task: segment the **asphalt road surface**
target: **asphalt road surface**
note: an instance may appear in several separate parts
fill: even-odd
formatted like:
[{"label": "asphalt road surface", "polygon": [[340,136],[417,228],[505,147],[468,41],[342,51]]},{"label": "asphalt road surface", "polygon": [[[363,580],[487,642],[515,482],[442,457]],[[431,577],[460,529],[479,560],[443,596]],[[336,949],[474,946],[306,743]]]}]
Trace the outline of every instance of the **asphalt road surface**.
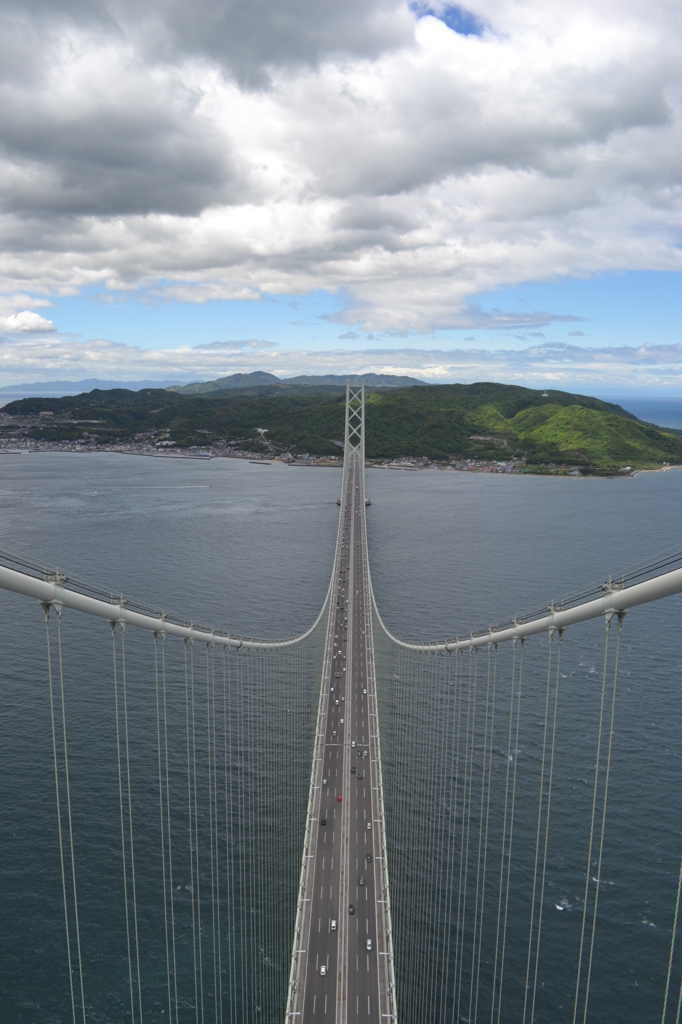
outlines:
[{"label": "asphalt road surface", "polygon": [[342,506],[342,528],[332,604],[333,628],[329,633],[326,671],[317,732],[325,737],[318,747],[308,868],[302,931],[300,939],[297,998],[291,1004],[291,1019],[309,1022],[385,1024],[390,1017],[387,998],[387,952],[383,934],[381,854],[378,789],[379,780],[375,728],[373,678],[368,669],[368,596],[362,556],[365,521],[364,495],[357,456],[352,456]]}]

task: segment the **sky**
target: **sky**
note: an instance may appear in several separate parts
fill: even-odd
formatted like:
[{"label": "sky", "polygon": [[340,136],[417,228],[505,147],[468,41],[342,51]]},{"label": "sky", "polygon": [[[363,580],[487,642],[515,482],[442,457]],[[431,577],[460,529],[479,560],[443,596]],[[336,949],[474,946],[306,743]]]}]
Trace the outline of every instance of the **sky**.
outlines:
[{"label": "sky", "polygon": [[278,374],[372,372],[409,374],[433,382],[491,380],[596,393],[682,396],[682,8],[677,0],[473,0],[465,6],[375,0],[170,0],[4,0],[0,14],[0,385],[85,378],[199,380],[258,369]]}]

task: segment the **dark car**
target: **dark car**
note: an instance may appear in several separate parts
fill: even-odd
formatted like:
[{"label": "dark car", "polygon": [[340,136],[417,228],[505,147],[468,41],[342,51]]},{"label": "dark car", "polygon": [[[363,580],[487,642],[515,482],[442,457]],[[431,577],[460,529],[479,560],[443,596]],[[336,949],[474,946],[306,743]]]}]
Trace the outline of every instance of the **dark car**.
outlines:
[{"label": "dark car", "polygon": [[351,773],[354,774],[355,774],[357,770],[355,766],[352,766],[351,769]]},{"label": "dark car", "polygon": [[320,820],[320,824],[321,826],[325,826],[326,824],[326,818],[325,820],[324,818]]},{"label": "dark car", "polygon": [[365,881],[364,876],[360,876],[358,883],[359,886],[365,886]]},{"label": "dark car", "polygon": [[354,905],[350,904],[349,907],[349,915],[353,915],[355,914],[355,910]]},{"label": "dark car", "polygon": [[363,774],[364,773],[360,772],[358,774],[358,780],[362,780],[363,778]]},{"label": "dark car", "polygon": [[366,856],[366,860],[368,864],[371,864],[372,862],[372,854],[370,853],[369,852]]}]

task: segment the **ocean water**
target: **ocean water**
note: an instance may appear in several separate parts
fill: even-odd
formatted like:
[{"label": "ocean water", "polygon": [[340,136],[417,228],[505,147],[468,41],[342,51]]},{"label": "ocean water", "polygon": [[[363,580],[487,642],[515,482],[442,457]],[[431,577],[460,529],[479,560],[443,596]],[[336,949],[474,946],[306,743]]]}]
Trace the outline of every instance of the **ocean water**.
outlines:
[{"label": "ocean water", "polygon": [[682,429],[682,401],[673,399],[627,398],[622,399],[616,398],[605,399],[620,405],[643,421],[653,423],[659,426],[673,428],[678,430]]},{"label": "ocean water", "polygon": [[[294,635],[312,623],[326,595],[336,536],[340,474],[336,471],[251,466],[229,460],[167,460],[101,455],[35,454],[2,457],[0,464],[0,548],[15,550],[192,620],[258,636]],[[618,480],[559,479],[369,470],[367,479],[369,540],[374,589],[385,623],[400,636],[427,639],[464,633],[543,604],[681,542],[682,473],[674,471]],[[597,931],[590,1020],[659,1021],[682,842],[680,598],[676,598],[628,613],[624,624],[601,906],[605,926]],[[23,1023],[67,1020],[70,1012],[65,961],[42,611],[27,599],[2,593],[0,597],[0,1003],[3,1020]],[[602,623],[568,635],[558,710],[557,768],[552,820],[537,1019],[572,1020],[571,990],[585,861],[601,675]],[[92,1021],[129,1020],[125,947],[102,940],[102,930],[120,936],[121,915],[98,890],[96,867],[116,862],[116,805],[110,783],[115,754],[106,703],[104,641],[77,634],[65,652],[73,762],[76,836],[86,836],[96,864],[82,864],[82,906]],[[391,730],[432,730],[435,710],[403,695],[386,730],[387,791],[405,786],[419,798],[428,764],[413,746],[408,780],[389,741]],[[518,801],[530,821],[537,798],[537,759],[546,650],[540,642],[528,677],[527,762],[536,767]],[[149,710],[141,709],[132,739],[139,772],[153,790],[157,771]],[[517,902],[511,905],[523,933],[528,852],[534,836],[520,828]],[[516,1019],[525,964],[519,939],[517,961],[510,959],[510,1019]],[[290,774],[305,779],[305,750],[296,765],[268,762],[273,788]],[[281,870],[277,820],[262,823],[273,871]],[[405,840],[414,857],[422,847],[425,827],[417,806]],[[150,983],[146,1019],[166,1020],[162,990]],[[411,890],[397,863],[393,901],[404,887],[418,916],[420,889]],[[503,777],[504,742],[495,745],[495,772]],[[267,734],[268,701],[263,697],[263,718],[252,727]],[[157,904],[158,882],[150,874],[143,883]],[[190,999],[181,1007],[186,1019],[195,1019]],[[674,981],[678,989],[682,963],[675,959]],[[143,826],[137,843],[154,842]],[[510,686],[507,663],[499,683]],[[492,820],[499,810],[493,787]]]}]

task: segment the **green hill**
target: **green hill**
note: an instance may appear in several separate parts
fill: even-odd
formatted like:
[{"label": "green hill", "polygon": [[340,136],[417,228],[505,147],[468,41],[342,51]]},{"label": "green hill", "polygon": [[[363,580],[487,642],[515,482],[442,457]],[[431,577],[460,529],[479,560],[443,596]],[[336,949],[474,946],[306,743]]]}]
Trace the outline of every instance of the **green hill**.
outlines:
[{"label": "green hill", "polygon": [[[620,407],[589,397],[558,391],[545,392],[492,383],[366,389],[366,449],[368,458],[426,457],[432,460],[525,458],[528,467],[538,469],[549,463],[583,467],[588,472],[613,473],[627,465],[637,468],[657,467],[666,462],[682,464],[682,433],[645,424]],[[14,418],[4,429],[6,435],[22,428],[30,437],[46,440],[75,440],[93,436],[98,444],[127,441],[143,435],[146,441],[172,440],[180,448],[224,441],[251,451],[283,451],[338,454],[344,428],[345,390],[335,386],[286,388],[261,382],[256,388],[243,387],[197,394],[160,389],[95,391],[61,399],[27,399],[6,405],[3,411]],[[271,449],[266,447],[257,429],[265,430]],[[40,417],[39,412],[52,412],[52,417]]]}]

